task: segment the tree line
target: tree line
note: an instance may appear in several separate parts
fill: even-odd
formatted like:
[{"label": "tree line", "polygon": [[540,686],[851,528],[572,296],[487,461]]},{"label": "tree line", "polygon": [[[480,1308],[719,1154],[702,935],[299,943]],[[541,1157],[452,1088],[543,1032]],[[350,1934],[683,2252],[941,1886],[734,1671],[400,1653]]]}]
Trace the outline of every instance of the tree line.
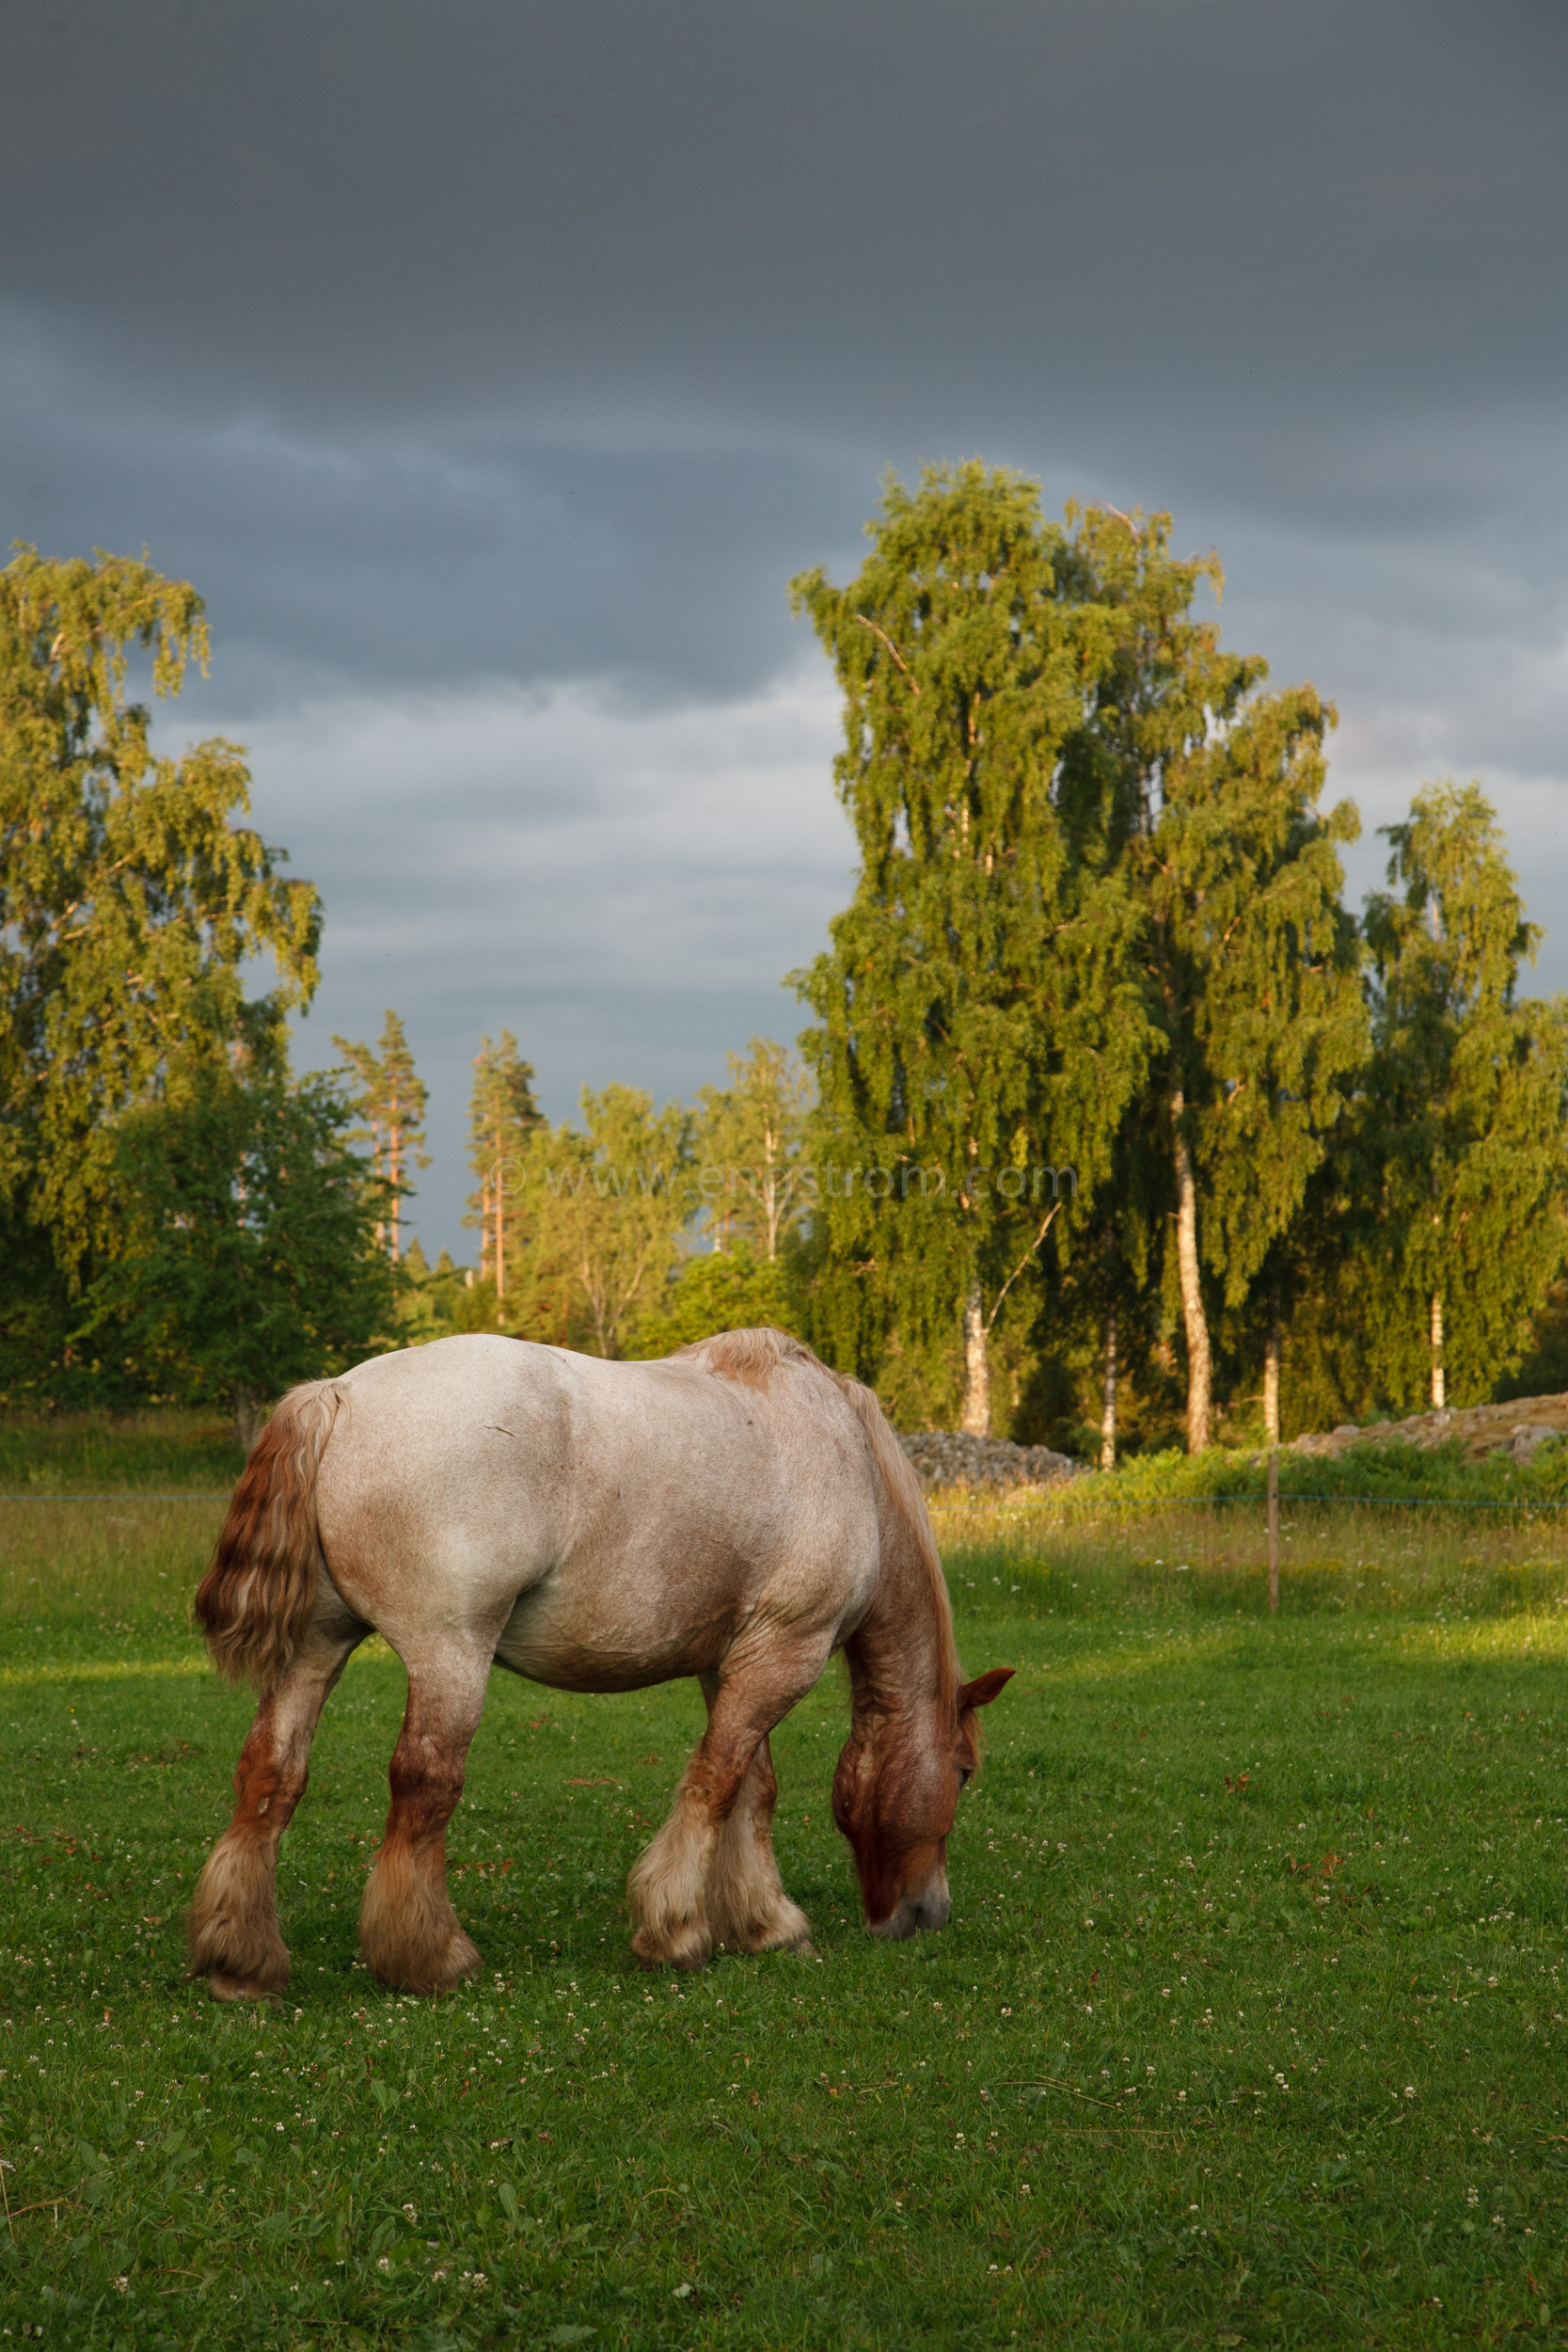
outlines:
[{"label": "tree line", "polygon": [[[1271,689],[1262,660],[1227,652],[1196,600],[1222,584],[1216,558],[1174,555],[1168,517],[1075,506],[1050,522],[1030,482],[974,462],[887,486],[859,575],[841,589],[815,571],[791,585],[838,673],[846,722],[834,779],[860,850],[856,888],[819,957],[791,978],[811,1016],[796,1057],[759,1039],[689,1106],[610,1085],[552,1127],[514,1034],[481,1040],[469,1104],[474,1265],[430,1264],[402,1231],[424,1150],[427,1095],[395,1011],[374,1046],[337,1037],[338,1070],[294,1077],[286,1019],[315,989],[322,904],[250,827],[243,751],[214,740],[173,761],[152,755],[149,709],[126,691],[131,658],[164,696],[208,647],[195,591],[119,558],[56,563],[24,548],[0,575],[0,1398],[13,1405],[223,1400],[243,1430],[285,1382],[453,1329],[494,1329],[609,1355],[655,1354],[733,1322],[777,1321],[877,1386],[895,1418],[1095,1449],[1253,1436],[1488,1395],[1559,1346],[1568,1010],[1519,990],[1538,941],[1481,787],[1425,785],[1388,838],[1387,886],[1349,913],[1338,850],[1359,831],[1353,805],[1322,806],[1332,711],[1310,687]],[[277,985],[247,998],[241,970],[267,950]]]}]

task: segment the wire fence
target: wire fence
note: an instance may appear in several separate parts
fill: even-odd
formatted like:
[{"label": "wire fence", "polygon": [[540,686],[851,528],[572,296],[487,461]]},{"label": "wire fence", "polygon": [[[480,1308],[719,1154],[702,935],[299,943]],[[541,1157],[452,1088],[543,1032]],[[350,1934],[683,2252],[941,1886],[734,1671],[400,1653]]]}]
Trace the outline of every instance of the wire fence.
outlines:
[{"label": "wire fence", "polygon": [[[937,1511],[982,1510],[990,1513],[1069,1512],[1096,1513],[1227,1504],[1251,1504],[1263,1509],[1270,1501],[1265,1492],[1225,1494],[1177,1494],[1127,1499],[1086,1499],[1076,1502],[1044,1496],[1013,1502],[975,1496],[954,1500],[927,1497],[928,1507]],[[1402,1508],[1491,1510],[1555,1515],[1568,1512],[1568,1498],[1558,1500],[1344,1494],[1280,1488],[1276,1499],[1280,1509],[1307,1502],[1354,1506],[1377,1505]]]},{"label": "wire fence", "polygon": [[[1045,1495],[1012,1502],[984,1494],[955,1498],[928,1496],[928,1508],[943,1512],[972,1510],[997,1513],[1136,1512],[1211,1505],[1252,1504],[1263,1508],[1269,1500],[1265,1492],[1249,1493],[1185,1494],[1074,1501]],[[1277,1498],[1280,1508],[1304,1502],[1423,1509],[1488,1510],[1553,1515],[1568,1513],[1568,1499],[1483,1498],[1420,1495],[1351,1494],[1281,1488]],[[138,1489],[87,1492],[34,1489],[0,1492],[0,1503],[44,1502],[71,1503],[124,1502],[229,1502],[233,1489],[154,1491]]]}]

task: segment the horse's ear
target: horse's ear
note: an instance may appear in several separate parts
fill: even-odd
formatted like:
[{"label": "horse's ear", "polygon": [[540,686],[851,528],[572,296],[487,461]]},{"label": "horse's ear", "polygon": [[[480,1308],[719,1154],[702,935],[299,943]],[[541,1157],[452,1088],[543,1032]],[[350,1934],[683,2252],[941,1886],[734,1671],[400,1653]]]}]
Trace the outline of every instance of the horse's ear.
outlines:
[{"label": "horse's ear", "polygon": [[998,1696],[1017,1670],[1009,1668],[994,1668],[961,1687],[958,1695],[959,1713],[987,1706]]}]

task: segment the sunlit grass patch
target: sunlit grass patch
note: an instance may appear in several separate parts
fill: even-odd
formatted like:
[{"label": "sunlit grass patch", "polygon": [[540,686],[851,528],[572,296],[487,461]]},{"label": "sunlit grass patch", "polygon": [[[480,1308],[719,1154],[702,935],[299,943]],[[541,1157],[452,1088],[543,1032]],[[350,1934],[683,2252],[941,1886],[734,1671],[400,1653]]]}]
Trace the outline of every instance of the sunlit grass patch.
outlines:
[{"label": "sunlit grass patch", "polygon": [[379,1993],[357,1963],[355,1915],[383,1820],[404,1677],[382,1642],[366,1643],[327,1707],[279,1878],[294,1979],[278,2007],[224,2011],[182,1979],[182,1909],[216,1830],[251,1703],[208,1673],[183,1616],[216,1522],[97,1534],[92,1518],[56,1521],[0,1613],[0,2153],[15,2239],[0,2215],[0,2326],[68,2346],[525,2346],[1177,2345],[1551,2341],[1568,2316],[1567,1807],[1561,1797],[1563,1626],[1549,1540],[1422,1549],[1418,1531],[1369,1517],[1287,1577],[1282,1615],[1263,1613],[1257,1525],[1206,1555],[1202,1512],[1068,1546],[1019,1544],[1005,1525],[948,1554],[966,1663],[1017,1665],[948,1851],[956,1913],[945,1933],[887,1947],[865,1936],[829,1793],[847,1710],[835,1671],[777,1732],[780,1867],[814,1922],[814,1958],[718,1963],[696,1978],[644,1977],[626,1949],[626,1870],[662,1817],[704,1713],[692,1686],[594,1701],[496,1677],[450,1839],[453,1897],[486,1963],[482,1982],[430,2004]]},{"label": "sunlit grass patch", "polygon": [[[1002,1606],[1061,1615],[1129,1612],[1181,1617],[1268,1613],[1268,1541],[1265,1505],[1250,1501],[1171,1504],[1111,1514],[1064,1502],[1026,1504],[937,1498],[932,1511],[958,1614]],[[1289,1614],[1370,1613],[1478,1617],[1568,1607],[1568,1526],[1520,1524],[1513,1517],[1299,1501],[1280,1507],[1281,1611]]]}]

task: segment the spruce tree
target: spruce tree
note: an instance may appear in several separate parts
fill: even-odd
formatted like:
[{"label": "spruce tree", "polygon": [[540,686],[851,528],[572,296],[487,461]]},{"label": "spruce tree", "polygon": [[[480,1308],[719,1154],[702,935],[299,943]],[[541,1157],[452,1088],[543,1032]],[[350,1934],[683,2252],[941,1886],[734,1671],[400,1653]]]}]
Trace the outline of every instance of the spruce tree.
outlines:
[{"label": "spruce tree", "polygon": [[939,1401],[962,1340],[961,1425],[990,1429],[991,1334],[1009,1301],[1027,1323],[1046,1230],[1073,1216],[1107,1174],[1119,1121],[1155,1041],[1137,976],[1127,960],[1139,917],[1128,873],[1112,860],[1096,870],[1076,857],[1053,799],[1061,748],[1085,719],[1114,643],[1110,620],[1064,585],[1065,533],[1042,520],[1035,484],[971,463],[927,469],[912,494],[893,479],[868,529],[872,549],[856,579],[836,589],[819,568],[791,585],[834,664],[845,700],[845,745],[834,772],[862,861],[851,905],[831,924],[831,949],[793,980],[817,1019],[801,1041],[820,1095],[815,1131],[817,1195],[802,1303],[815,1341],[835,1361]]},{"label": "spruce tree", "polygon": [[1375,1047],[1365,1090],[1362,1129],[1376,1215],[1364,1259],[1370,1312],[1370,1353],[1385,1394],[1408,1406],[1424,1388],[1433,1407],[1482,1400],[1525,1352],[1530,1325],[1563,1261],[1564,1089],[1568,1080],[1568,1009],[1563,1000],[1518,1000],[1519,964],[1533,958],[1540,932],[1528,921],[1493,811],[1479,786],[1443,782],[1422,788],[1405,823],[1390,828],[1389,892],[1370,897],[1366,909]]}]

